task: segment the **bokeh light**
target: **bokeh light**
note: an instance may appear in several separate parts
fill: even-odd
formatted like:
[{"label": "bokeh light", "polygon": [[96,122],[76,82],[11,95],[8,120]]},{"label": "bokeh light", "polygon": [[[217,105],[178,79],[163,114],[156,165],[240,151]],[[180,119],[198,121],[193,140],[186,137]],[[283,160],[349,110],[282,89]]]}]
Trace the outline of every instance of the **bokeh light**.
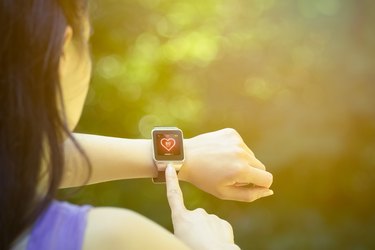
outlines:
[{"label": "bokeh light", "polygon": [[[359,1],[351,0],[209,0],[205,1],[191,0],[98,0],[92,2],[92,21],[95,31],[92,41],[94,66],[92,85],[78,131],[130,138],[148,138],[153,125],[175,125],[183,129],[186,137],[226,127],[236,128],[249,146],[274,175],[274,196],[248,204],[219,200],[184,182],[183,187],[187,205],[192,208],[201,207],[224,218],[232,223],[236,241],[242,249],[375,249],[375,197],[375,84],[375,2],[368,0]],[[168,207],[163,186],[155,186],[148,180],[130,180],[95,185],[85,188],[71,200],[78,203],[124,207],[136,210],[172,230]]]}]

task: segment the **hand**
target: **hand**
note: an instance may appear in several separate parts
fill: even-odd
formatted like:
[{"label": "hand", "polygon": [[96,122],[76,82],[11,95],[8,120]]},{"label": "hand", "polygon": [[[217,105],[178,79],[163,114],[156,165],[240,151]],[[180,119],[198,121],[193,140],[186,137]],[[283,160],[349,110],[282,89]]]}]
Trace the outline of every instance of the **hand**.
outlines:
[{"label": "hand", "polygon": [[254,154],[243,141],[240,135],[233,129],[225,129],[204,134],[185,140],[185,152],[186,160],[184,165],[179,172],[179,179],[190,182],[199,188],[219,198],[227,200],[235,200],[239,201],[250,202],[262,197],[272,195],[273,191],[269,189],[273,180],[272,174],[266,171],[264,166],[254,155]]},{"label": "hand", "polygon": [[175,236],[181,240],[186,244],[193,249],[211,250],[222,250],[226,249],[235,250],[239,250],[238,246],[234,244],[233,233],[231,225],[226,221],[221,219],[215,215],[209,214],[203,209],[199,208],[193,211],[187,210],[184,204],[182,192],[179,185],[176,173],[173,167],[168,166],[166,170],[167,197],[172,214],[172,218]]}]

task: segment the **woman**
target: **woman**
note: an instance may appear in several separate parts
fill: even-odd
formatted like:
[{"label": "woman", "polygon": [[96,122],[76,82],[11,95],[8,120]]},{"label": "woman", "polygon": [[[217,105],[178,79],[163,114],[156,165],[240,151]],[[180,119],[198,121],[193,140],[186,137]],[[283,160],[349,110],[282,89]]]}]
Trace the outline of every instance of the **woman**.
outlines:
[{"label": "woman", "polygon": [[236,131],[227,129],[201,135],[185,140],[186,162],[177,177],[173,169],[167,169],[167,188],[168,200],[171,207],[175,236],[139,214],[123,209],[81,207],[53,200],[58,188],[118,179],[155,177],[157,173],[152,161],[150,140],[132,140],[71,133],[80,117],[89,84],[91,65],[88,46],[90,31],[88,16],[87,0],[36,0],[30,1],[0,0],[0,93],[0,238],[0,249],[213,249],[238,249],[234,243],[232,229],[228,223],[200,209],[189,211],[184,207],[181,191],[178,185],[178,179],[190,182],[203,190],[223,199],[250,201],[273,194],[269,188],[272,182],[272,176],[244,143]]}]

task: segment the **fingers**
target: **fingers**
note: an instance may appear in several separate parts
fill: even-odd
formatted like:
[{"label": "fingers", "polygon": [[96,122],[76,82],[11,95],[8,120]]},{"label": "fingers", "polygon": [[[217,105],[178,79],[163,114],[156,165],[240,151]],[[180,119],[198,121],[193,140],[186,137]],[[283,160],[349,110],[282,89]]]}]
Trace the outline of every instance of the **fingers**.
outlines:
[{"label": "fingers", "polygon": [[224,236],[224,240],[227,242],[235,243],[234,242],[234,238],[233,229],[231,225],[228,221],[221,219],[218,217],[218,218],[220,221],[220,223],[224,231],[227,232]]},{"label": "fingers", "polygon": [[264,164],[254,157],[251,157],[248,161],[251,167],[254,167],[262,170],[266,170],[266,168]]},{"label": "fingers", "polygon": [[253,152],[246,144],[240,135],[236,130],[230,128],[226,128],[226,129],[221,130],[221,132],[225,137],[226,138],[232,138],[232,146],[239,146],[243,152],[244,155],[247,160],[251,165],[251,166],[264,170],[266,169],[264,164],[257,159],[256,158]]},{"label": "fingers", "polygon": [[170,165],[168,165],[166,169],[166,178],[167,196],[168,202],[172,212],[172,215],[183,211],[186,210],[183,199],[183,195],[179,185],[178,178],[175,169]]},{"label": "fingers", "polygon": [[257,186],[268,188],[270,187],[273,181],[273,177],[272,174],[266,171],[253,167],[249,166],[251,167],[246,168],[246,172],[245,173],[241,175],[241,180],[238,181],[238,183],[251,183],[256,185]]},{"label": "fingers", "polygon": [[225,191],[223,196],[224,199],[241,201],[246,202],[251,202],[257,200],[257,199],[273,195],[273,191],[267,188],[261,187],[239,187],[229,186]]},{"label": "fingers", "polygon": [[266,168],[264,164],[256,158],[253,152],[249,149],[245,143],[242,144],[242,149],[244,150],[244,154],[243,154],[245,159],[250,165],[250,166],[261,169],[262,170],[266,170]]},{"label": "fingers", "polygon": [[243,157],[248,164],[243,169],[244,174],[242,173],[240,179],[241,177],[241,180],[237,180],[236,186],[244,186],[250,183],[252,183],[258,186],[269,188],[273,182],[273,178],[272,174],[266,171],[266,168],[264,164],[256,158],[252,151],[245,145],[247,144],[243,144],[242,147],[244,151]]}]

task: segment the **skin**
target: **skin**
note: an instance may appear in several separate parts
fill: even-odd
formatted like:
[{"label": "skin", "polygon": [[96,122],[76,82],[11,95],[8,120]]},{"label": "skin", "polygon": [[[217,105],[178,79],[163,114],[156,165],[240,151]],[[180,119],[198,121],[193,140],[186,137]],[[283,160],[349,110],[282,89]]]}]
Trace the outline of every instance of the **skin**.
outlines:
[{"label": "skin", "polygon": [[230,224],[226,221],[221,219],[215,215],[207,213],[204,209],[200,208],[191,211],[187,209],[184,204],[182,192],[180,188],[175,169],[171,166],[167,166],[166,173],[167,195],[170,208],[171,208],[173,225],[175,235],[188,245],[193,249],[211,250],[219,249],[238,250],[239,248],[234,242],[233,230]]},{"label": "skin", "polygon": [[[160,226],[140,215],[129,210],[114,208],[93,208],[88,215],[88,222],[84,240],[84,249],[235,249],[239,249],[233,242],[233,232],[229,223],[213,215],[208,214],[202,209],[190,211],[184,207],[181,189],[178,184],[178,179],[189,182],[201,189],[219,198],[223,199],[250,202],[262,197],[272,195],[273,191],[269,189],[273,179],[272,174],[266,171],[265,167],[243,141],[240,135],[233,129],[223,129],[184,140],[186,160],[177,177],[175,172],[169,170],[167,174],[167,194],[172,213],[172,218],[175,231],[175,236]],[[140,178],[151,178],[158,174],[152,161],[151,140],[141,139],[126,139],[84,134],[73,134],[87,154],[92,164],[92,174],[87,184],[121,179]],[[89,85],[91,70],[91,61],[88,47],[89,39],[89,23],[85,21],[84,47],[79,49],[73,38],[73,31],[70,27],[66,28],[64,45],[60,63],[60,75],[67,122],[72,132],[80,118]],[[66,168],[61,188],[81,185],[86,179],[86,169],[85,163],[80,154],[68,138],[65,143],[66,155]],[[143,239],[147,234],[147,242]]]},{"label": "skin", "polygon": [[71,27],[67,27],[65,33],[63,51],[60,61],[60,68],[59,70],[61,86],[65,108],[67,123],[71,131],[75,128],[81,115],[85,99],[88,91],[92,68],[92,64],[88,47],[89,38],[90,36],[89,30],[89,25],[87,21],[85,21],[85,26],[83,50],[80,48],[73,39],[73,31]]}]

